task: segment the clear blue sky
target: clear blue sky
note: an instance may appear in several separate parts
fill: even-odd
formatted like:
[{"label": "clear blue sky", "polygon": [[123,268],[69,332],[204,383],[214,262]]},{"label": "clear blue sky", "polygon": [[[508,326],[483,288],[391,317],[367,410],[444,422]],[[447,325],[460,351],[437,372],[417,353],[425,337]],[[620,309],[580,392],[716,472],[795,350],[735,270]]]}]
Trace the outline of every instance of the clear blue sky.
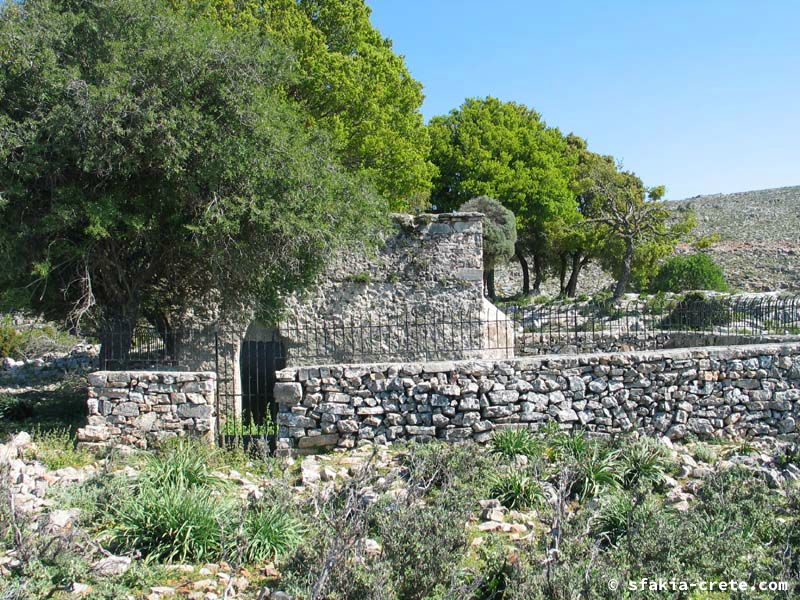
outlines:
[{"label": "clear blue sky", "polygon": [[648,185],[665,184],[671,199],[709,193],[741,191],[800,184],[800,0],[586,0],[582,1],[466,0],[366,0],[373,9],[372,21],[406,59],[412,75],[424,84],[426,99],[423,109],[426,119],[458,106],[467,97],[493,96],[525,103],[540,112],[549,125],[584,136],[593,150],[622,159],[626,168],[636,171]]}]

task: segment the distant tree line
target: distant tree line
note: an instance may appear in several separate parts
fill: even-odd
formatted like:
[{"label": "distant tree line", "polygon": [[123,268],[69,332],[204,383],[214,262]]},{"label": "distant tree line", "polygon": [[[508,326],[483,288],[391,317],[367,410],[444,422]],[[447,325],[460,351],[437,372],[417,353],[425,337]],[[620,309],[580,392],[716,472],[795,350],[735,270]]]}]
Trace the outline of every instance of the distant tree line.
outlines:
[{"label": "distant tree line", "polygon": [[0,8],[0,191],[0,301],[7,306],[29,307],[55,318],[115,320],[131,326],[142,318],[165,330],[198,306],[235,307],[256,303],[260,314],[272,314],[287,294],[311,283],[333,251],[351,241],[372,241],[389,211],[479,210],[487,215],[484,264],[488,294],[494,296],[494,267],[515,256],[523,269],[523,294],[537,294],[546,276],[558,276],[563,295],[575,296],[582,268],[594,260],[617,276],[616,297],[632,285],[641,287],[691,225],[691,215],[675,221],[661,202],[663,187],[649,188],[609,157],[590,152],[584,139],[548,126],[537,112],[521,104],[491,98],[466,100],[462,106],[425,124],[421,114],[422,90],[388,40],[371,25],[365,0],[21,0]]}]

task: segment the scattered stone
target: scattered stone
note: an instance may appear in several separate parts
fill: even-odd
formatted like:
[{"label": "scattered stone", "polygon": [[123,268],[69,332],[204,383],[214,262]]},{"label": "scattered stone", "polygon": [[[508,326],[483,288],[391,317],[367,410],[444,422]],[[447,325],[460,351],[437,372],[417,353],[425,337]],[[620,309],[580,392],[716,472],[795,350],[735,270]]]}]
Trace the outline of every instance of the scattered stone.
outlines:
[{"label": "scattered stone", "polygon": [[94,575],[100,577],[107,577],[120,575],[126,572],[130,568],[132,560],[131,557],[111,555],[100,560],[92,565],[91,570]]}]

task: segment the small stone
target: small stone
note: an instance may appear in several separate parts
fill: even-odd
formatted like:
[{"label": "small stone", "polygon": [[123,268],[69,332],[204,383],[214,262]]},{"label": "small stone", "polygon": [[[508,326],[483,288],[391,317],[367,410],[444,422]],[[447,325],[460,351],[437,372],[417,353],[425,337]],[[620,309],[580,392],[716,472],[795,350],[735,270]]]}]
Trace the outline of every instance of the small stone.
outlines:
[{"label": "small stone", "polygon": [[92,573],[96,576],[103,577],[120,575],[126,572],[130,567],[132,561],[131,557],[111,555],[96,562],[91,567]]}]

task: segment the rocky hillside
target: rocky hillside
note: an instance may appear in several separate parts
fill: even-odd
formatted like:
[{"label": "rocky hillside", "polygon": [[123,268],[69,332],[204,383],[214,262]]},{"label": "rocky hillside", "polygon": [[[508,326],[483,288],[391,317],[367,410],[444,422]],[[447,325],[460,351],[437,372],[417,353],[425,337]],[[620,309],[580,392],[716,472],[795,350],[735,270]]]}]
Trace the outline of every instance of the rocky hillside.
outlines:
[{"label": "rocky hillside", "polygon": [[[692,208],[696,213],[698,221],[696,233],[700,237],[716,234],[721,238],[707,250],[723,267],[732,286],[747,291],[790,290],[800,290],[800,186],[787,187],[730,194],[720,194],[699,196],[669,203],[679,210]],[[684,252],[693,251],[688,245],[678,249]]]}]

